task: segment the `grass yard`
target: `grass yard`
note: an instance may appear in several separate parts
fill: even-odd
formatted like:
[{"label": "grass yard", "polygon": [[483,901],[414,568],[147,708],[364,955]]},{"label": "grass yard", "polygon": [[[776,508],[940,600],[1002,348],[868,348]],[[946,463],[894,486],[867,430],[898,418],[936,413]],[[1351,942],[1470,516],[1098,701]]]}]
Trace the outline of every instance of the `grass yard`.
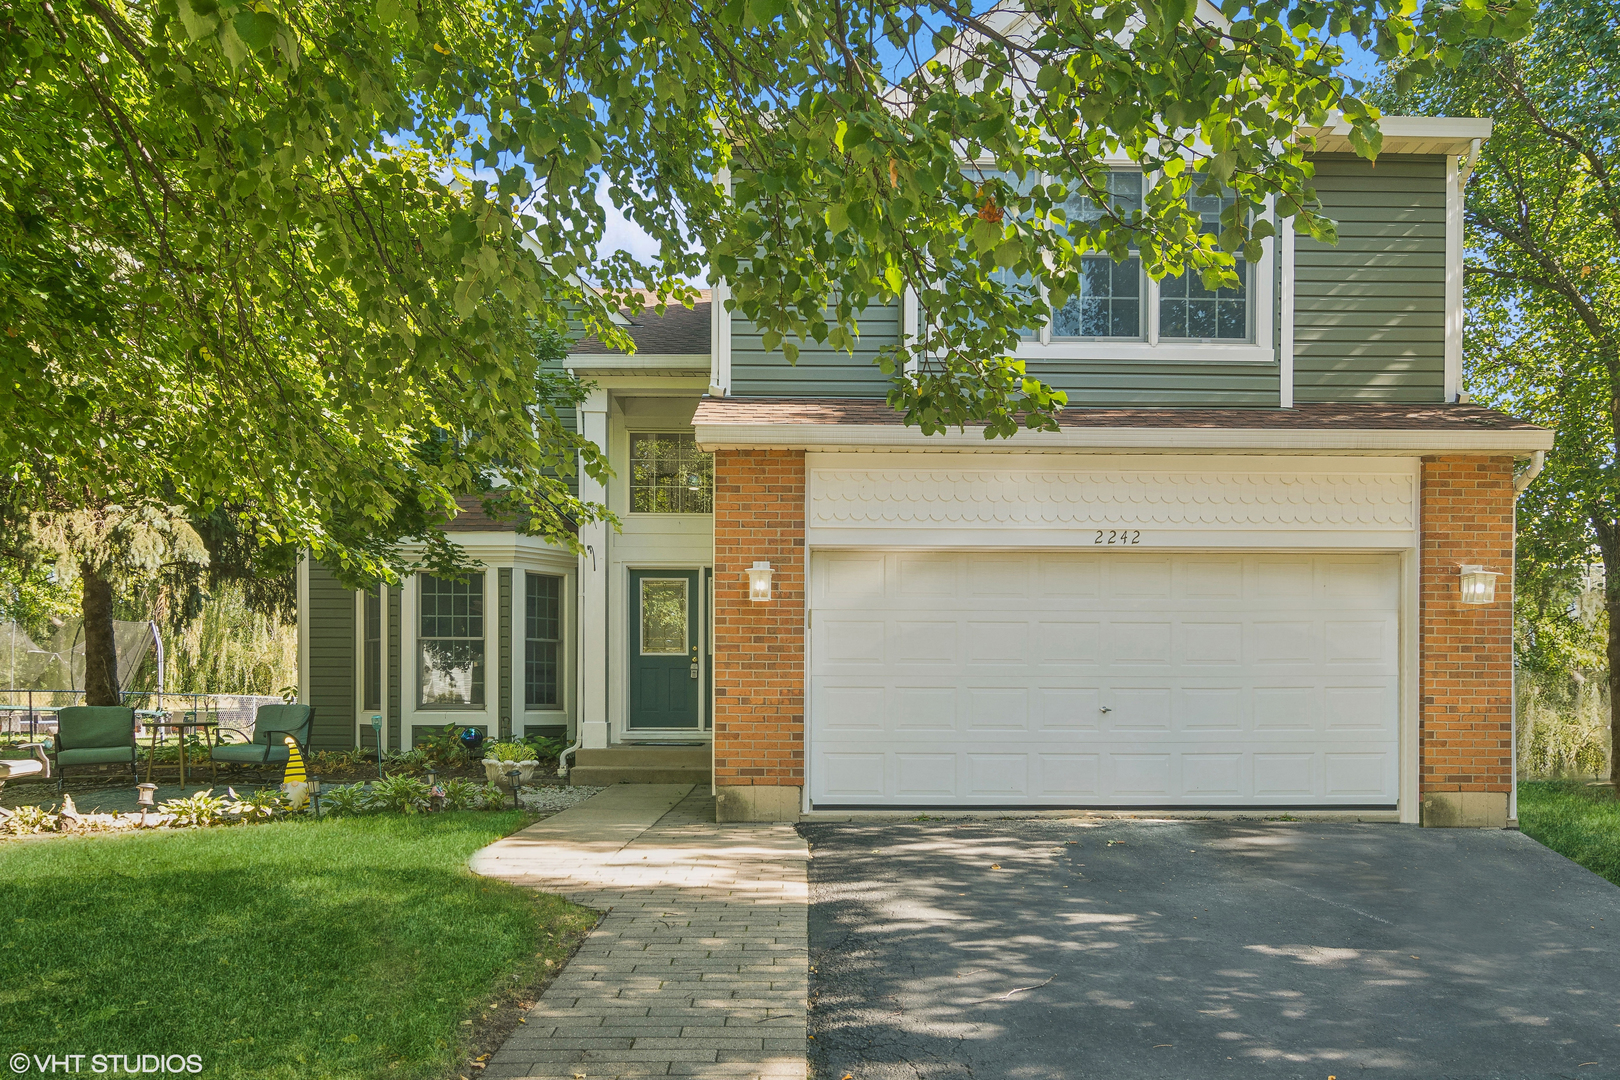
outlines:
[{"label": "grass yard", "polygon": [[427,816],[382,815],[197,830],[192,832],[16,841],[0,847],[0,1048],[34,1054],[197,1054],[207,1077],[302,1078],[436,1078],[450,1075],[473,1028],[462,1023],[560,964],[596,915],[565,901],[473,876],[464,865],[474,851],[524,824],[519,813],[452,813]]},{"label": "grass yard", "polygon": [[1534,839],[1620,886],[1620,802],[1609,787],[1589,787],[1578,781],[1526,781],[1519,785],[1519,817],[1521,830]]}]

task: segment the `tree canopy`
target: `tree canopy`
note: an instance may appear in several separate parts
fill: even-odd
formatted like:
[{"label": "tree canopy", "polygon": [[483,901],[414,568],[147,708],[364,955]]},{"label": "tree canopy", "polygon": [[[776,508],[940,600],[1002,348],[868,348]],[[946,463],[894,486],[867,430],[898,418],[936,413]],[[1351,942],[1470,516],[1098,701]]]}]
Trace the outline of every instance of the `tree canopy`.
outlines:
[{"label": "tree canopy", "polygon": [[[1611,707],[1620,705],[1620,451],[1620,43],[1613,5],[1602,0],[1544,0],[1530,35],[1515,43],[1485,40],[1466,46],[1464,64],[1425,76],[1405,95],[1390,93],[1391,106],[1494,117],[1496,126],[1466,187],[1466,265],[1465,382],[1475,397],[1557,430],[1545,470],[1519,499],[1520,661],[1531,669],[1590,666],[1593,629],[1605,632]],[[1579,602],[1597,562],[1605,567],[1605,614],[1585,610]],[[1611,715],[1612,745],[1620,746],[1619,710]],[[1612,778],[1620,779],[1620,755],[1611,755]]]},{"label": "tree canopy", "polygon": [[[1314,236],[1333,235],[1313,195],[1306,130],[1340,109],[1367,155],[1379,147],[1374,115],[1334,72],[1344,34],[1422,73],[1453,60],[1471,37],[1520,33],[1529,0],[1228,0],[1219,19],[1192,0],[1126,0],[1101,6],[1034,0],[1021,12],[948,2],[848,5],[839,0],[633,0],[585,5],[526,0],[47,0],[0,14],[0,340],[7,501],[34,512],[154,501],[235,516],[257,545],[304,545],[356,577],[397,573],[401,539],[432,536],[458,494],[485,493],[536,532],[562,540],[605,511],[571,496],[565,478],[576,462],[600,476],[606,465],[559,417],[582,391],[535,343],[582,331],[628,346],[609,314],[643,291],[659,301],[689,302],[687,279],[727,279],[733,305],[791,360],[800,341],[852,345],[863,309],[915,289],[926,317],[922,339],[884,351],[893,405],[925,430],[981,422],[992,436],[1050,423],[1062,400],[1010,358],[1022,328],[1077,289],[1081,254],[1138,249],[1155,276],[1191,268],[1218,279],[1277,226],[1253,213],[1268,200]],[[1067,221],[1061,204],[1071,190],[1099,194],[1118,159],[1162,172],[1144,210]],[[656,260],[598,255],[605,217],[597,186],[661,244]],[[1202,183],[1228,185],[1239,197],[1212,236],[1186,208],[1187,191]]]}]

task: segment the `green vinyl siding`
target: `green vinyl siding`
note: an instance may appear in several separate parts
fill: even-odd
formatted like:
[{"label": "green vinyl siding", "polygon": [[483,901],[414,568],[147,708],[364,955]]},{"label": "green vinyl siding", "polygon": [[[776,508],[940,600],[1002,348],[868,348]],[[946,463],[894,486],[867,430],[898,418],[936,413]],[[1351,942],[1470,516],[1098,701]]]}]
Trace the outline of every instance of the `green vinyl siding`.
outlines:
[{"label": "green vinyl siding", "polygon": [[320,562],[311,559],[308,566],[308,612],[304,614],[305,629],[309,635],[308,650],[309,704],[316,710],[309,744],[312,750],[339,750],[352,748],[357,693],[356,678],[356,594],[340,584]]},{"label": "green vinyl siding", "polygon": [[780,349],[766,352],[757,329],[738,316],[732,319],[731,394],[741,397],[884,397],[890,382],[874,361],[880,349],[898,343],[902,332],[900,306],[896,304],[868,309],[858,317],[859,338],[853,352],[813,343],[796,342],[801,348],[796,364],[790,364]]},{"label": "green vinyl siding", "polygon": [[1315,185],[1326,213],[1338,223],[1339,244],[1329,246],[1299,235],[1296,241],[1295,308],[1295,400],[1301,403],[1347,401],[1437,402],[1443,400],[1446,236],[1446,162],[1444,156],[1383,157],[1374,165],[1348,154],[1318,157]]},{"label": "green vinyl siding", "polygon": [[1066,393],[1070,407],[1156,406],[1249,407],[1276,406],[1279,402],[1279,365],[1273,361],[1216,362],[1204,361],[1178,363],[1155,360],[1090,361],[1071,359],[1032,359],[1026,362],[1026,373]]}]

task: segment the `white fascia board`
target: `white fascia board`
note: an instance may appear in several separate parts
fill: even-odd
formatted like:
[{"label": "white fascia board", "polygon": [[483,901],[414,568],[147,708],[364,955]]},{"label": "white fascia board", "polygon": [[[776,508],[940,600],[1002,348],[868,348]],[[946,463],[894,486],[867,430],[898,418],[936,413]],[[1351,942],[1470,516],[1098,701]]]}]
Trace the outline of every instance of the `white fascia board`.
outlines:
[{"label": "white fascia board", "polygon": [[1280,450],[1302,452],[1361,452],[1419,456],[1468,452],[1527,454],[1552,448],[1553,432],[1549,430],[1463,431],[1420,431],[1389,429],[1309,430],[1124,428],[1067,429],[1059,432],[1021,432],[1009,440],[985,440],[982,427],[928,436],[913,428],[898,428],[892,425],[736,424],[696,424],[696,441],[703,450],[754,448],[813,450],[843,448],[990,453],[1032,453],[1074,451],[1186,452]]},{"label": "white fascia board", "polygon": [[[1467,154],[1474,145],[1490,137],[1494,122],[1490,118],[1468,117],[1438,117],[1386,115],[1377,120],[1382,137],[1382,153],[1428,153]],[[1330,144],[1319,148],[1330,152],[1349,151],[1347,140],[1352,126],[1335,112],[1324,127],[1313,129],[1302,129],[1302,133],[1316,135],[1320,142]]]}]

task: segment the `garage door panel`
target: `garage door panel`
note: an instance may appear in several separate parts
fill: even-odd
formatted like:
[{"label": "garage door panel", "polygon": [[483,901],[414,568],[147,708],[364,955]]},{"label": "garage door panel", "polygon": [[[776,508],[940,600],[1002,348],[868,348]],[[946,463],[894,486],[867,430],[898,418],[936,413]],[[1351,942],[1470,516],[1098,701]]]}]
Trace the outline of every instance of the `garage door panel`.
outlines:
[{"label": "garage door panel", "polygon": [[902,799],[931,798],[950,798],[961,794],[957,784],[957,754],[900,753],[895,755],[896,773],[895,794]]},{"label": "garage door panel", "polygon": [[1249,712],[1247,696],[1242,686],[1182,686],[1175,690],[1173,709],[1173,725],[1177,732],[1192,733],[1208,731],[1239,732],[1248,728]]},{"label": "garage door panel", "polygon": [[952,732],[956,730],[957,690],[953,687],[913,686],[895,686],[890,693],[891,707],[889,714],[897,731],[921,732]]},{"label": "garage door panel", "polygon": [[1095,686],[1048,686],[1037,686],[1032,700],[1034,725],[1037,730],[1045,732],[1094,732],[1101,731],[1100,688]]},{"label": "garage door panel", "polygon": [[969,686],[962,700],[964,727],[970,733],[994,733],[1023,732],[1028,730],[1029,692],[1025,687],[1001,687]]},{"label": "garage door panel", "polygon": [[1031,658],[1029,643],[1029,621],[1021,619],[1017,621],[990,621],[974,620],[967,623],[964,652],[966,661],[973,665],[1013,665],[1020,669],[1028,665]]},{"label": "garage door panel", "polygon": [[1051,798],[1078,800],[1092,800],[1100,797],[1102,793],[1100,781],[1100,755],[1095,753],[1042,753],[1034,756],[1039,779],[1035,794]]},{"label": "garage door panel", "polygon": [[1150,665],[1167,666],[1171,663],[1173,648],[1173,624],[1169,621],[1132,621],[1114,620],[1107,623],[1107,639],[1110,646],[1109,659],[1117,665],[1135,666]]},{"label": "garage door panel", "polygon": [[1100,644],[1102,636],[1102,626],[1100,622],[1058,621],[1043,620],[1035,624],[1035,659],[1045,668],[1095,665],[1100,659]]},{"label": "garage door panel", "polygon": [[811,798],[825,805],[868,804],[1327,805],[1394,805],[1398,775],[1399,677],[1398,562],[1392,557],[1078,553],[844,552],[813,556],[809,739]]},{"label": "garage door panel", "polygon": [[1094,598],[1100,596],[1101,568],[1100,557],[1091,555],[1044,554],[1035,556],[1037,576],[1040,586],[1040,596],[1051,598]]}]

